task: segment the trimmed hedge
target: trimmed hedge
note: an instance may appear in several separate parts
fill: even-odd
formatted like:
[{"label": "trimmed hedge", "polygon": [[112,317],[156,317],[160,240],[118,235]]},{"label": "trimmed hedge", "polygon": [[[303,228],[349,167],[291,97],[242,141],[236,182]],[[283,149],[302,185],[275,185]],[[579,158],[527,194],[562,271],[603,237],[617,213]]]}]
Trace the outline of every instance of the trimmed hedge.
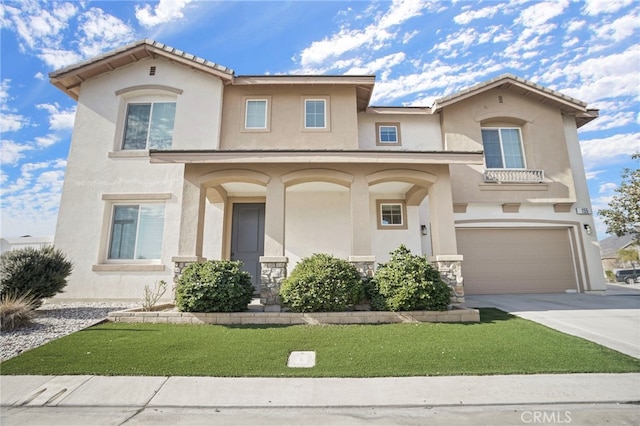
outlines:
[{"label": "trimmed hedge", "polygon": [[391,260],[385,264],[380,264],[373,279],[367,284],[367,292],[370,299],[372,310],[385,311],[405,311],[420,310],[443,311],[448,309],[451,299],[451,291],[448,285],[442,281],[440,274],[428,261],[426,257],[414,255],[402,244],[400,247],[391,253]]},{"label": "trimmed hedge", "polygon": [[176,307],[183,312],[238,312],[246,310],[253,297],[254,288],[252,284],[250,274],[241,270],[242,261],[212,260],[202,263],[194,263],[185,268],[178,282],[176,289]]},{"label": "trimmed hedge", "polygon": [[358,270],[351,264],[345,260],[336,258],[327,254],[315,254],[310,257],[303,259],[296,266],[289,277],[284,280],[279,293],[282,300],[293,312],[337,312],[344,311],[353,306],[359,301],[363,293],[362,281]]},{"label": "trimmed hedge", "polygon": [[49,298],[61,293],[67,284],[67,279],[73,269],[73,264],[68,260],[63,252],[50,245],[39,249],[27,248],[9,251],[0,255],[0,297],[4,298],[8,296],[15,297],[28,295],[33,300],[33,304],[36,308],[42,305],[42,299]]}]

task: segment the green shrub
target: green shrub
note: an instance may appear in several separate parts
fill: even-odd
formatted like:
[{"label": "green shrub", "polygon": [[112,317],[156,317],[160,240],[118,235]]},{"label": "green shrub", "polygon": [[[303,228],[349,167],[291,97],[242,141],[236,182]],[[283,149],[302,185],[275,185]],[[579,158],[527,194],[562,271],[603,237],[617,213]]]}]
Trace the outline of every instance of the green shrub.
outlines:
[{"label": "green shrub", "polygon": [[36,308],[36,300],[28,294],[17,295],[11,294],[5,294],[0,299],[0,329],[3,331],[10,331],[30,325],[34,316],[34,311]]},{"label": "green shrub", "polygon": [[67,260],[63,252],[51,246],[47,246],[39,249],[27,248],[5,252],[0,257],[0,297],[11,295],[17,297],[28,294],[33,298],[36,308],[42,304],[42,299],[52,297],[62,292],[67,283],[67,278],[71,274],[73,267],[72,263]]},{"label": "green shrub", "polygon": [[280,296],[283,302],[294,312],[335,312],[344,311],[358,302],[363,292],[360,274],[354,266],[345,260],[339,259],[327,254],[315,254],[310,257],[301,260],[296,266],[289,277],[283,281],[280,291]]},{"label": "green shrub", "polygon": [[185,268],[178,282],[176,290],[176,305],[179,310],[185,312],[237,312],[245,310],[253,297],[254,288],[252,284],[250,274],[241,270],[242,263],[239,261],[213,260],[202,263],[194,263]]},{"label": "green shrub", "polygon": [[613,271],[611,270],[605,270],[605,273],[607,282],[615,282],[615,275]]},{"label": "green shrub", "polygon": [[373,310],[405,311],[420,310],[442,311],[447,310],[451,299],[451,291],[447,284],[443,282],[438,271],[430,265],[426,257],[414,255],[402,244],[398,249],[392,252],[390,261],[379,266],[367,289]]}]

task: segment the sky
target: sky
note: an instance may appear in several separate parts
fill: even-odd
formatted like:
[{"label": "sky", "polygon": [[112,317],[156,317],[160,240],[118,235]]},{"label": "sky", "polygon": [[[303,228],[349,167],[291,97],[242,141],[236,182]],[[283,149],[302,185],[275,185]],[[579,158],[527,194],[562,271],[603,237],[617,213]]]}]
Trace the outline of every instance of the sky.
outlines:
[{"label": "sky", "polygon": [[620,183],[623,167],[638,168],[638,162],[630,159],[640,149],[640,0],[461,1],[396,0],[392,1],[236,1],[175,0],[145,1],[0,1],[0,190],[1,238],[54,235],[75,111],[77,103],[49,83],[47,73],[147,37],[235,70],[236,75],[290,74],[377,75],[371,104],[387,106],[431,106],[436,99],[508,72],[578,99],[600,110],[600,117],[578,130],[599,240],[607,236],[597,211],[606,206]]}]

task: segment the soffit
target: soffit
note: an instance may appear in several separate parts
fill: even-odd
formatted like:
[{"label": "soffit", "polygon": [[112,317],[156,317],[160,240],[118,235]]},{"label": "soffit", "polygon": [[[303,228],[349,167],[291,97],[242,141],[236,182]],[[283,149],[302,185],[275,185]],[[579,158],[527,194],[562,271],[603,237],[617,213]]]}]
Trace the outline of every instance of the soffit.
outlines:
[{"label": "soffit", "polygon": [[77,100],[79,96],[80,86],[83,82],[107,72],[126,66],[144,59],[161,57],[218,77],[229,82],[233,80],[233,70],[152,40],[144,39],[88,60],[60,69],[49,74],[50,82],[71,97]]},{"label": "soffit", "polygon": [[172,163],[187,164],[191,163],[212,164],[259,163],[266,164],[298,164],[341,163],[379,164],[484,164],[483,151],[406,151],[320,150],[225,150],[218,151],[206,150],[150,150],[150,163]]}]

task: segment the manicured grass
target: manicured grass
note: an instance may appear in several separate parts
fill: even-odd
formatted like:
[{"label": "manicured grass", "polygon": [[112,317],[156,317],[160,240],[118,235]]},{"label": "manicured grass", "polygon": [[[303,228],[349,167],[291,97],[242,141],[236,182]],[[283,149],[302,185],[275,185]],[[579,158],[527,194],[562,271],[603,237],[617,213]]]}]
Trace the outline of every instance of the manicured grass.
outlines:
[{"label": "manicured grass", "polygon": [[[76,375],[84,374],[169,376],[173,375],[294,377],[353,377],[510,374],[603,372],[617,373],[640,371],[640,360],[619,353],[576,337],[569,336],[494,309],[481,309],[482,322],[475,324],[447,324],[439,323],[367,325],[307,326],[233,326],[109,323],[93,327],[49,343],[0,364],[1,374]],[[316,351],[317,366],[309,369],[291,369],[286,366],[288,355],[293,350]]]}]

